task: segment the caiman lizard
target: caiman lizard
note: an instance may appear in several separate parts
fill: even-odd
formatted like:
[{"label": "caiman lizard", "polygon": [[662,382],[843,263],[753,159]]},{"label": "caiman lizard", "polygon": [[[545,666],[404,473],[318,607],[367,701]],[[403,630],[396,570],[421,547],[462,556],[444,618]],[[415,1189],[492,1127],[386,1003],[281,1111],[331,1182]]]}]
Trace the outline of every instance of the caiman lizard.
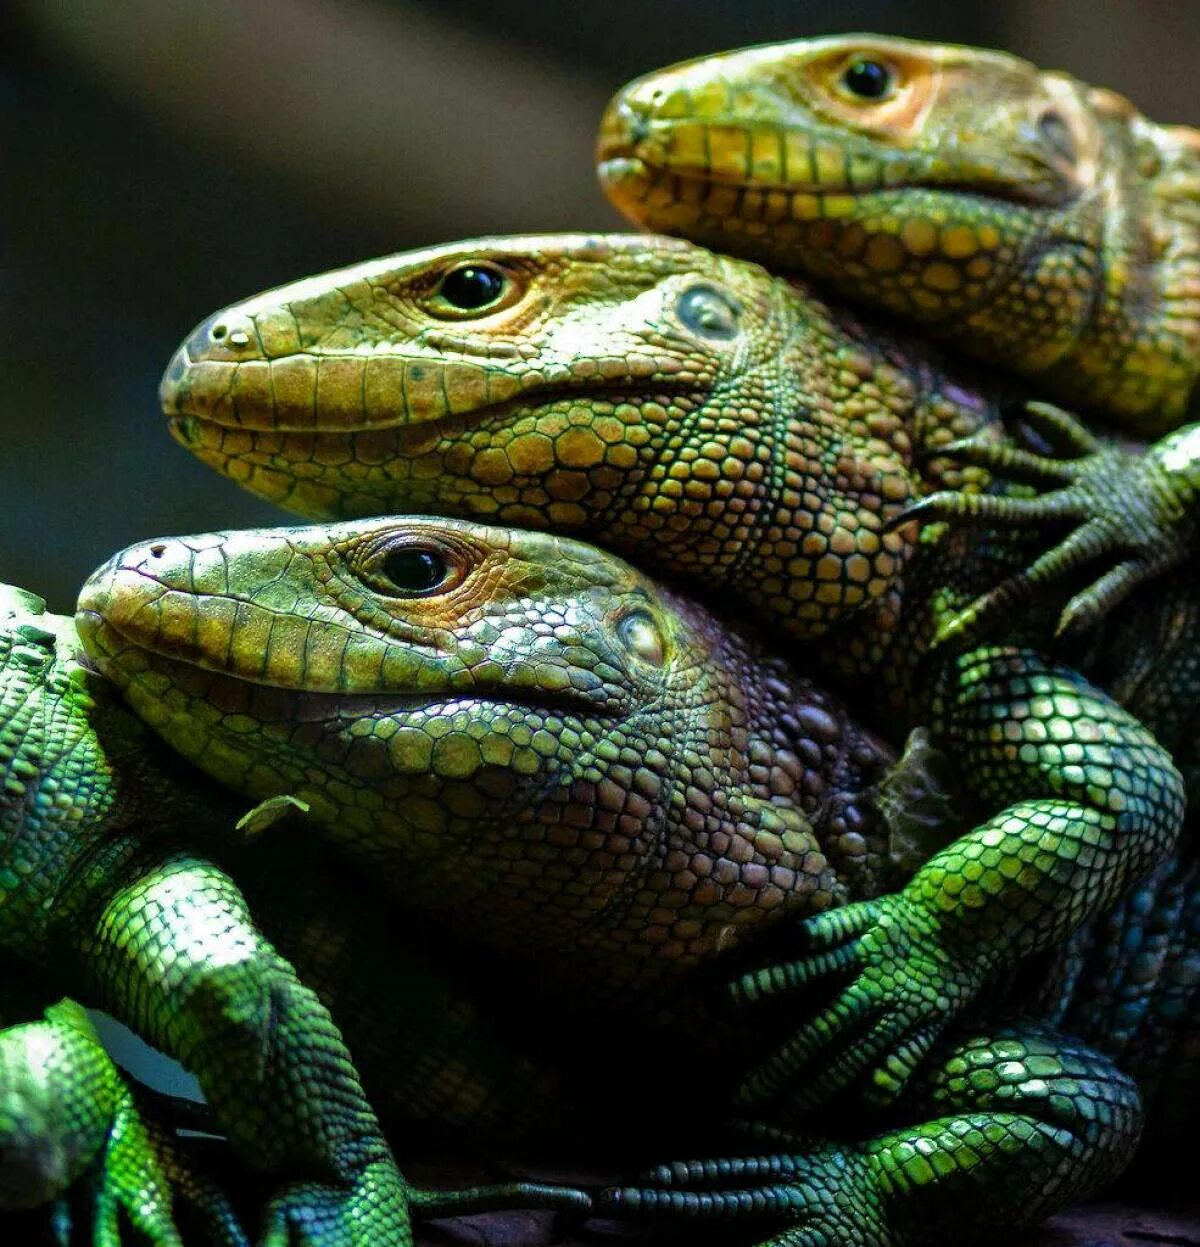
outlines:
[{"label": "caiman lizard", "polygon": [[[858,34],[787,42],[705,57],[644,76],[618,93],[604,115],[598,146],[600,179],[615,206],[639,223],[809,277],[839,295],[1036,381],[1039,387],[1109,423],[1147,436],[1176,429],[1200,410],[1200,130],[1152,123],[1119,95],[996,51]],[[1098,568],[1096,583],[1081,588],[1064,609],[1061,626],[1081,630],[1141,585],[1192,557],[1200,521],[1200,425],[1168,438],[1144,464],[1081,430],[1048,445],[1074,463],[973,446],[975,458],[1054,492],[1045,498],[993,504],[990,519],[1059,538],[1030,566],[982,596],[960,627],[1070,581],[1084,564]],[[944,519],[979,513],[948,494],[938,501]]]},{"label": "caiman lizard", "polygon": [[[1170,847],[1183,809],[1177,774],[1147,736],[1128,754],[1124,726],[1109,736],[1115,705],[1094,689],[1082,701],[1053,657],[1053,613],[1033,613],[1010,629],[1009,649],[936,647],[938,629],[1023,558],[1020,547],[973,530],[948,535],[887,526],[926,491],[943,485],[978,490],[989,478],[978,466],[961,471],[937,449],[997,424],[1001,395],[986,380],[948,365],[929,349],[829,305],[805,287],[675,239],[565,235],[467,242],[370,262],[273,291],[210,317],[185,343],[163,381],[164,404],[177,437],[235,480],[290,508],[318,515],[371,514],[402,506],[577,532],[744,606],[808,644],[809,656],[857,688],[896,744],[910,728],[938,721],[955,735],[954,755],[990,799],[989,817],[949,850],[947,876],[922,875],[900,894],[811,921],[813,935],[858,973],[826,1013],[801,1029],[786,1061],[749,1080],[747,1098],[759,1103],[788,1081],[803,1099],[824,1097],[864,1072],[880,1095],[894,1094],[941,1027],[1003,962],[1050,945],[1122,892]],[[1182,572],[1114,620],[1085,659],[1194,775],[1195,591]],[[994,847],[1012,845],[1029,870],[1003,867]],[[1150,807],[1164,811],[1130,836],[1130,817]]]},{"label": "caiman lizard", "polygon": [[[461,521],[405,517],[157,540],[118,553],[82,590],[78,620],[90,655],[167,742],[219,780],[258,802],[286,796],[426,923],[508,965],[516,983],[533,978],[557,1005],[686,1019],[696,1000],[698,975],[811,912],[827,912],[831,934],[863,899],[888,886],[888,827],[879,810],[890,758],[827,694],[689,601],[656,586],[616,557],[562,537]],[[1110,1176],[1129,1152],[1132,1085],[1093,1053],[1030,1022],[929,1037],[928,1060],[902,1091],[888,1129],[807,1144],[763,1125],[771,1156],[652,1171],[647,1185],[596,1194],[597,1210],[695,1212],[783,1222],[778,1244],[888,1245],[1030,1217]],[[1050,894],[1061,857],[1108,858],[1106,824],[1066,782],[1055,800],[1018,802],[950,850],[933,855],[902,895],[916,907],[939,895],[968,896],[991,872],[1034,898]],[[1045,672],[1018,649],[974,658],[972,698],[1036,722],[1036,696],[1073,702],[1079,742],[1102,736],[1114,793],[1136,814],[1120,838],[1131,845],[1146,838],[1135,822],[1166,823],[1180,812],[1165,756],[1135,722],[1068,671]],[[672,1047],[670,1082],[709,1088],[701,1106],[709,1120],[731,1110],[743,1070],[716,1073],[733,1042],[745,1061],[768,1037],[718,1028]],[[974,797],[981,805],[1011,803],[1016,785],[997,770],[979,775]],[[963,748],[960,709],[950,704],[930,722],[931,743]],[[632,1074],[619,1062],[588,1069],[600,1092],[618,1098]],[[1127,780],[1149,765],[1166,781],[1147,803]],[[811,1128],[817,1117],[787,1118],[806,1098],[782,1095],[768,1115]],[[793,970],[754,994],[797,993],[803,973]],[[814,1081],[837,1076],[847,1053],[808,1071]],[[1036,855],[1022,848],[1024,819],[1039,823]],[[696,1111],[695,1097],[668,1097],[663,1113]],[[1100,903],[1116,867],[1090,875]],[[653,1051],[631,1037],[607,1051]],[[921,1003],[933,1013],[937,989],[927,979]],[[926,968],[922,948],[911,946],[910,963]],[[1058,854],[1075,826],[1078,847]]]}]

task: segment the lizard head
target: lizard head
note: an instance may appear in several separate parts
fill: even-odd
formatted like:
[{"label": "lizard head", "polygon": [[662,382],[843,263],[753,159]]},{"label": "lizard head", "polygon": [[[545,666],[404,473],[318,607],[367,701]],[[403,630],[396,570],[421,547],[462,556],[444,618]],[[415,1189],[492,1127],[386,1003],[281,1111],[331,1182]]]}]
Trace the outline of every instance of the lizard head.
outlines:
[{"label": "lizard head", "polygon": [[694,60],[641,78],[620,91],[604,114],[598,145],[601,181],[614,204],[637,223],[811,275],[916,320],[950,320],[983,299],[1030,259],[1031,247],[1063,243],[1094,251],[1096,215],[1080,209],[1095,200],[1105,177],[1106,125],[1126,126],[1134,110],[1110,93],[1093,93],[1075,80],[1003,53],[870,35],[843,35],[774,44]]},{"label": "lizard head", "polygon": [[[474,240],[385,258],[300,281],[225,309],[198,326],[171,360],[160,390],[174,436],[213,465],[269,499],[308,516],[346,517],[411,507],[449,509],[447,477],[463,506],[516,523],[549,523],[532,512],[524,482],[560,526],[572,526],[580,493],[611,492],[650,435],[647,407],[705,396],[753,341],[752,326],[766,317],[769,285],[749,266],[730,265],[687,243],[622,236],[563,235]],[[606,399],[608,419],[597,419],[595,404]]]},{"label": "lizard head", "polygon": [[333,519],[411,510],[578,533],[671,573],[711,581],[750,575],[762,540],[776,541],[771,558],[797,580],[810,580],[791,602],[783,575],[759,600],[781,600],[807,628],[876,599],[893,573],[904,539],[882,529],[910,496],[905,421],[915,399],[904,367],[878,366],[840,329],[822,303],[755,265],[718,256],[679,239],[557,235],[479,240],[385,258],[298,282],[223,310],[190,335],[167,370],[161,393],[174,435],[205,461],[265,498],[309,516]]},{"label": "lizard head", "polygon": [[883,751],[850,725],[832,700],[751,650],[699,608],[669,594],[616,557],[568,539],[453,520],[390,518],[366,522],[164,539],[131,547],[96,572],[81,592],[77,622],[87,652],[149,725],[219,782],[259,801],[292,797],[328,836],[417,906],[484,926],[490,939],[601,945],[623,966],[633,943],[682,965],[783,908],[818,908],[842,893],[841,867],[863,879],[870,795],[886,761]]}]

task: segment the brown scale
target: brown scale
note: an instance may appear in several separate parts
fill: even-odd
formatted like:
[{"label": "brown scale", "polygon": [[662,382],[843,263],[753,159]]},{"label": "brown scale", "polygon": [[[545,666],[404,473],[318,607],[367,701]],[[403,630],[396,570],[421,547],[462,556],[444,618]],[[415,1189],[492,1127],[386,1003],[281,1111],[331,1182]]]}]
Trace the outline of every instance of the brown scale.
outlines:
[{"label": "brown scale", "polygon": [[[779,921],[881,893],[897,878],[889,828],[876,799],[892,758],[876,739],[854,725],[831,697],[688,600],[660,589],[615,557],[559,537],[494,529],[456,520],[404,519],[176,539],[131,548],[97,575],[81,597],[80,628],[99,665],[170,744],[225,784],[257,800],[287,794],[304,803],[344,852],[402,894],[409,905],[571,993],[619,992],[628,997],[686,977]],[[436,592],[405,597],[384,579],[396,550],[436,550],[451,570]]]}]

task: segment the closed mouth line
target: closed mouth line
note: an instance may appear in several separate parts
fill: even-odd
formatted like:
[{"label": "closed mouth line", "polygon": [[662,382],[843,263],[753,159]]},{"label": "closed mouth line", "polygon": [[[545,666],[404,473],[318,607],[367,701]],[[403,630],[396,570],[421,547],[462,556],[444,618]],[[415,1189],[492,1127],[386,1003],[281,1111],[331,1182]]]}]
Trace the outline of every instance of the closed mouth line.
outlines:
[{"label": "closed mouth line", "polygon": [[[687,393],[695,389],[694,383],[665,377],[660,379],[645,378],[634,382],[613,381],[591,388],[587,384],[534,388],[510,398],[456,412],[447,412],[431,418],[414,420],[403,417],[390,421],[378,420],[362,423],[340,422],[330,427],[314,422],[299,424],[278,422],[268,424],[246,423],[217,419],[209,412],[192,409],[183,400],[166,417],[170,424],[180,426],[193,421],[235,432],[339,436],[395,429],[409,429],[425,434],[451,421],[466,419],[474,421],[521,408],[540,407],[586,394],[590,399],[603,401],[610,396],[618,402],[640,393],[669,394]],[[307,358],[344,358],[348,356],[311,355]],[[297,355],[276,358],[301,358]]]},{"label": "closed mouth line", "polygon": [[475,689],[447,688],[440,691],[412,693],[382,689],[307,689],[229,670],[211,663],[178,655],[145,643],[96,611],[86,610],[78,613],[89,616],[104,628],[120,637],[130,647],[162,664],[201,672],[231,684],[276,691],[297,699],[319,701],[336,701],[348,710],[358,705],[376,712],[380,710],[420,711],[435,706],[461,702],[479,701],[548,713],[585,714],[592,719],[618,721],[622,716],[604,709],[580,694],[572,694],[563,690],[541,692],[535,697],[523,699],[517,690],[504,686],[493,688],[483,685]]},{"label": "closed mouth line", "polygon": [[668,166],[631,153],[620,157],[609,157],[597,163],[602,176],[608,166],[640,166],[647,172],[671,177],[694,185],[721,186],[765,193],[780,193],[790,197],[800,195],[818,199],[829,196],[858,198],[870,195],[898,196],[917,189],[991,202],[1007,203],[1023,207],[1050,207],[1054,203],[1021,193],[1020,185],[1014,182],[1010,190],[1000,186],[984,187],[967,183],[916,180],[896,186],[876,185],[856,187],[848,184],[812,184],[759,180],[721,170],[701,169],[696,166]]}]

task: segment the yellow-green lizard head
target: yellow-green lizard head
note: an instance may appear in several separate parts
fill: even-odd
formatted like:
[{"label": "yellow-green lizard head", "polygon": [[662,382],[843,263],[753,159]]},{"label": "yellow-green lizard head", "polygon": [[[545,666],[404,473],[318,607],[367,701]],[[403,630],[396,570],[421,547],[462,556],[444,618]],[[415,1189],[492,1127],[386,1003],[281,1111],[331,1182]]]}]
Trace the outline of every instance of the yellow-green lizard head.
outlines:
[{"label": "yellow-green lizard head", "polygon": [[565,538],[450,520],[401,517],[354,523],[161,539],[122,551],[94,574],[81,593],[77,625],[91,658],[155,731],[220,782],[260,801],[289,796],[336,842],[419,909],[461,912],[463,924],[522,948],[538,938],[593,948],[618,975],[635,955],[687,966],[785,909],[819,909],[843,895],[848,878],[865,890],[884,857],[886,836],[872,804],[888,758],[831,699],[614,556]]},{"label": "yellow-green lizard head", "polygon": [[1095,245],[1094,220],[1078,223],[1072,207],[1099,192],[1106,137],[1097,101],[1104,100],[1103,115],[1136,115],[1125,101],[1001,52],[869,35],[842,35],[775,44],[694,60],[647,76],[622,89],[606,111],[599,139],[600,177],[612,201],[637,223],[826,278],[922,320],[947,318],[968,307],[1025,258],[1022,244],[1042,238],[1049,218],[1081,233],[1080,244]]},{"label": "yellow-green lizard head", "polygon": [[877,599],[895,575],[906,542],[883,526],[911,499],[911,423],[921,374],[887,357],[816,298],[761,269],[677,240],[634,236],[551,235],[477,240],[384,258],[298,282],[225,309],[197,328],[171,362],[161,392],[175,436],[207,462],[263,497],[309,516],[333,518],[417,510],[586,535],[673,574],[730,582],[808,630]]},{"label": "yellow-green lizard head", "polygon": [[1194,297],[1200,275],[1196,204],[1200,198],[1200,131],[1151,122],[1118,94],[1000,52],[859,34],[792,41],[706,57],[646,75],[617,94],[604,115],[598,145],[600,178],[612,202],[635,223],[817,279],[842,296],[893,312],[980,357],[1041,380],[1050,391],[1071,402],[1106,408],[1143,432],[1163,429],[1187,406],[1196,382],[1200,321]]}]

